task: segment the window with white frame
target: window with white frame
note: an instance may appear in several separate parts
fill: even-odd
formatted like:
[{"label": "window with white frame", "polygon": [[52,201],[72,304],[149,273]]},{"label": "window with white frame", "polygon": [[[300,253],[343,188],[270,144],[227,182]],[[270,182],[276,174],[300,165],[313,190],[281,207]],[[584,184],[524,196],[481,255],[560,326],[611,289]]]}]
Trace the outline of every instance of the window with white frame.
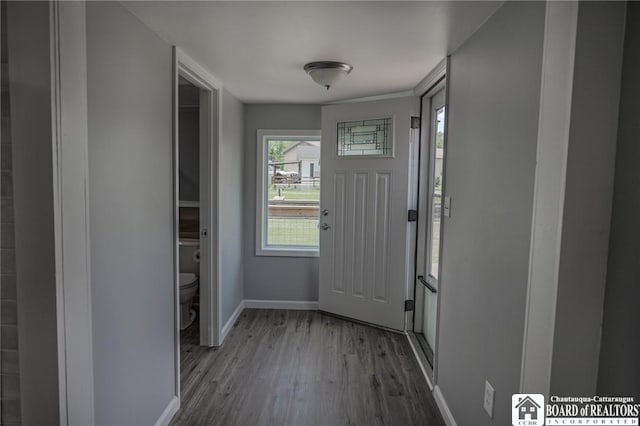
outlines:
[{"label": "window with white frame", "polygon": [[320,172],[321,168],[320,155],[320,130],[259,130],[257,140],[256,254],[268,256],[317,256],[319,251]]}]

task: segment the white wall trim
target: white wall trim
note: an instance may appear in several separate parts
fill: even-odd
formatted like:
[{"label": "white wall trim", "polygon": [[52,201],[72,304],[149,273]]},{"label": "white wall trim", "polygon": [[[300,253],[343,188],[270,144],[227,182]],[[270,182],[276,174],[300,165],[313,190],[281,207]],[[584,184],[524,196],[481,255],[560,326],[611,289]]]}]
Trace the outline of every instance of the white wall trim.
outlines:
[{"label": "white wall trim", "polygon": [[403,98],[414,96],[414,90],[406,90],[404,91],[396,92],[378,95],[369,96],[342,100],[327,103],[326,105],[331,105],[352,103],[365,102],[384,100],[390,99]]},{"label": "white wall trim", "polygon": [[546,9],[537,146],[529,268],[520,383],[520,392],[548,394],[550,387],[559,269],[569,138],[577,21],[579,4],[575,2],[546,2]]},{"label": "white wall trim", "polygon": [[185,68],[182,71],[189,74],[201,83],[205,83],[215,89],[221,89],[223,86],[222,82],[212,74],[194,60],[178,47],[176,49],[177,61]]},{"label": "white wall trim", "polygon": [[415,358],[423,374],[428,385],[430,390],[433,392],[434,386],[427,372],[427,370],[422,361],[418,351],[419,349],[414,345],[413,341],[407,332],[405,332],[405,336],[406,336]]},{"label": "white wall trim", "polygon": [[54,1],[50,3],[51,107],[52,113],[53,189],[58,342],[58,361],[60,425],[95,424],[94,402],[91,294],[89,215],[87,92],[86,23],[85,1],[71,2]]},{"label": "white wall trim", "polygon": [[[208,231],[208,238],[201,241],[201,250],[203,257],[211,259],[207,266],[208,281],[200,280],[200,345],[215,346],[220,344],[222,322],[221,273],[221,261],[222,251],[220,235],[220,218],[219,197],[222,192],[220,173],[222,130],[222,83],[177,47],[173,48],[174,74],[172,78],[173,94],[173,116],[174,198],[174,233],[175,237],[174,254],[174,393],[179,402],[180,396],[180,317],[179,294],[179,185],[178,181],[179,169],[178,124],[178,77],[182,76],[208,94],[201,97],[201,120],[206,113],[206,124],[201,126],[201,139],[206,137],[206,141],[201,140],[201,146],[207,146],[207,152],[201,152],[201,170],[208,170],[208,200],[200,200],[200,210],[206,212]],[[202,164],[205,160],[207,166],[203,169]],[[201,184],[201,194],[203,189]]]},{"label": "white wall trim", "polygon": [[267,300],[245,299],[244,302],[244,308],[265,309],[278,309],[301,310],[318,310],[318,301],[297,301],[275,300]]},{"label": "white wall trim", "polygon": [[458,426],[441,391],[441,390],[437,384],[433,390],[433,395],[436,403],[438,407],[447,426]]},{"label": "white wall trim", "polygon": [[231,330],[233,326],[245,307],[245,301],[242,299],[222,329],[221,333],[220,346],[224,341],[226,337]]},{"label": "white wall trim", "polygon": [[414,87],[412,95],[421,96],[427,92],[430,88],[445,76],[447,61],[445,57],[425,76],[426,77],[422,80]]},{"label": "white wall trim", "polygon": [[[210,140],[210,144],[203,144],[211,149],[209,153],[203,153],[209,163],[210,174],[208,178],[211,189],[208,200],[200,199],[201,218],[204,211],[208,220],[204,227],[208,226],[208,238],[204,240],[208,243],[205,247],[201,240],[201,252],[207,257],[212,260],[209,266],[209,285],[204,285],[201,278],[201,305],[200,344],[210,346],[219,345],[222,324],[221,313],[221,263],[222,250],[220,237],[221,221],[220,196],[222,192],[222,180],[220,175],[222,130],[223,119],[222,114],[222,83],[215,77],[191,58],[178,47],[174,47],[176,75],[174,80],[175,88],[175,118],[174,135],[176,143],[176,150],[175,155],[177,159],[178,123],[177,119],[178,75],[182,76],[201,89],[211,94],[205,104],[201,98],[201,113],[207,110],[207,128],[201,125],[201,129],[207,132],[206,138]],[[176,287],[179,280],[177,266],[176,267]],[[176,206],[179,201],[176,193]],[[176,212],[176,227],[178,217]],[[179,326],[177,336],[179,341]]]},{"label": "white wall trim", "polygon": [[166,407],[163,412],[158,419],[154,424],[154,426],[168,426],[173,417],[177,412],[180,406],[180,402],[177,396],[173,396]]}]

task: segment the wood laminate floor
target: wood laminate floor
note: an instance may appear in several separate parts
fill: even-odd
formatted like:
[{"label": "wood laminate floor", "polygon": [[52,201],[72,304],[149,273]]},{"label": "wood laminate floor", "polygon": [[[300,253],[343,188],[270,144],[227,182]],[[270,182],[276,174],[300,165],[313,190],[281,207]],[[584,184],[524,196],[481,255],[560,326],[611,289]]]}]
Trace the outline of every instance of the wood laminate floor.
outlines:
[{"label": "wood laminate floor", "polygon": [[181,351],[182,404],[171,425],[408,425],[444,425],[442,419],[405,336],[336,318],[314,311],[245,309],[220,348],[197,347],[197,329],[192,327],[183,333]]}]

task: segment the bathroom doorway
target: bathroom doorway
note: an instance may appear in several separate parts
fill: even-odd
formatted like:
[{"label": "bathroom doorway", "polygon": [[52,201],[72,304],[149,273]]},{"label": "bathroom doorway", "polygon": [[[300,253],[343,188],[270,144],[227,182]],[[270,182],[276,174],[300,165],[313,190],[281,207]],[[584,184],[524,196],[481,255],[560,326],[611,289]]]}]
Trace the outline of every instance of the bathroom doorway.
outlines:
[{"label": "bathroom doorway", "polygon": [[181,334],[189,333],[192,338],[196,333],[200,345],[210,347],[219,345],[221,322],[219,264],[221,249],[219,245],[219,162],[220,120],[222,96],[222,86],[217,80],[179,49],[174,48],[174,74],[173,78],[174,96],[173,108],[174,116],[174,215],[175,249],[174,263],[175,335],[175,395],[180,398],[180,348]]},{"label": "bathroom doorway", "polygon": [[199,340],[199,279],[201,275],[200,266],[200,118],[200,89],[183,77],[179,75],[178,80],[178,172],[179,226],[178,230],[179,278],[179,299],[180,309],[179,318],[181,337],[187,334]]}]

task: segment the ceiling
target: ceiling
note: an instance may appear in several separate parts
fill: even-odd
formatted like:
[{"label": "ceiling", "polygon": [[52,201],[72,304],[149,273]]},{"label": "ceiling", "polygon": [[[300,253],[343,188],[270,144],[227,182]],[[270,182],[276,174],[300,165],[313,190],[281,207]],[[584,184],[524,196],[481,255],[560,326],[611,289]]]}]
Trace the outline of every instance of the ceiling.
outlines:
[{"label": "ceiling", "polygon": [[[399,92],[412,89],[449,53],[457,47],[479,27],[503,2],[376,1],[299,1],[295,2],[197,1],[140,1],[123,3],[130,11],[168,42],[176,45],[219,79],[227,89],[242,101],[249,103],[320,103]],[[355,69],[346,79],[327,91],[314,83],[303,71],[304,63],[321,60],[345,61],[353,65]]]}]

